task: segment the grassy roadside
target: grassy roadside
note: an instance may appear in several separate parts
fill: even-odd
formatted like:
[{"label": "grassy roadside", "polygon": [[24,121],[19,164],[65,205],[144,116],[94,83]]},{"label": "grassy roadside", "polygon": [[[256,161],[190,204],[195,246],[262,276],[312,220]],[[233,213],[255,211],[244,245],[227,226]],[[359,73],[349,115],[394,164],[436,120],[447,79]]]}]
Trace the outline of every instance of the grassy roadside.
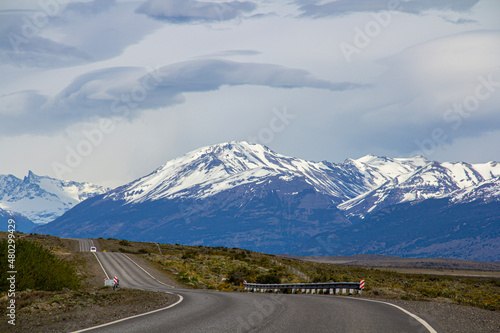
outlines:
[{"label": "grassy roadside", "polygon": [[312,262],[253,252],[235,248],[174,245],[136,242],[112,239],[98,239],[103,250],[140,254],[158,268],[174,278],[186,287],[232,291],[242,291],[242,281],[266,283],[306,282],[301,272],[314,282],[343,281],[355,282],[363,279],[367,282],[363,297],[418,301],[430,301],[471,306],[494,311],[500,311],[500,278],[475,278],[455,276],[396,272],[389,269],[380,269]]},{"label": "grassy roadside", "polygon": [[[0,294],[0,306],[2,317],[6,318],[7,306],[12,298],[16,301],[15,326],[8,324],[7,320],[0,320],[0,332],[64,332],[76,330],[108,322],[138,313],[142,313],[171,304],[175,301],[174,297],[165,293],[125,289],[114,292],[111,288],[102,286],[103,281],[101,268],[92,254],[78,252],[78,241],[43,235],[16,234],[18,241],[16,245],[16,258],[17,280],[15,297],[9,297],[3,285]],[[0,243],[7,237],[7,233],[0,231]],[[2,262],[2,268],[7,266]]]}]

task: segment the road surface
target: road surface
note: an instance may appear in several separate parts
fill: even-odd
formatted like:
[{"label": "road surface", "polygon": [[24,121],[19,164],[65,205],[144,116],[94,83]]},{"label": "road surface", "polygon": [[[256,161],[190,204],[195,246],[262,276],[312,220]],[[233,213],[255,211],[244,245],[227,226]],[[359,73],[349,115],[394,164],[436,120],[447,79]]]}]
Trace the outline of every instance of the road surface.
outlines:
[{"label": "road surface", "polygon": [[95,246],[92,239],[77,239],[79,242],[79,248],[81,252],[90,252],[91,247]]},{"label": "road surface", "polygon": [[214,292],[203,290],[191,290],[175,289],[156,280],[124,254],[98,252],[96,256],[109,277],[119,276],[121,287],[136,288],[169,292],[178,296],[179,303],[167,309],[125,320],[110,325],[93,328],[90,332],[255,332],[403,332],[414,333],[437,332],[419,317],[415,318],[399,309],[386,303],[373,302],[357,298],[325,295],[296,295],[249,293]]}]

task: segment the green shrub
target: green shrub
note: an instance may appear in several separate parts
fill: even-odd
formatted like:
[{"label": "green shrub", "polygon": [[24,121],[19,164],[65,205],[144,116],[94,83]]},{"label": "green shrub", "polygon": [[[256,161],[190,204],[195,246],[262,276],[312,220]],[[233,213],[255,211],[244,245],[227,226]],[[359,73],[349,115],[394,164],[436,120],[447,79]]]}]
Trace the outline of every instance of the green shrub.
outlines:
[{"label": "green shrub", "polygon": [[[73,268],[66,262],[58,258],[48,250],[38,243],[21,240],[16,240],[15,264],[16,290],[21,290],[30,289],[51,291],[62,290],[63,288],[76,289],[80,287],[80,280],[77,276]],[[7,278],[11,275],[7,274],[8,269],[2,269],[0,273],[0,291],[6,291],[10,288]],[[0,243],[0,261],[4,266],[8,261],[8,245],[6,239]]]},{"label": "green shrub", "polygon": [[181,258],[184,259],[195,259],[198,255],[198,251],[193,249],[188,249],[190,250],[185,251],[182,256]]},{"label": "green shrub", "polygon": [[253,280],[255,273],[254,271],[249,269],[246,267],[238,267],[229,272],[229,273],[227,277],[228,278],[228,282],[235,284],[233,285],[238,285],[242,284],[244,280]]},{"label": "green shrub", "polygon": [[256,280],[257,283],[268,284],[277,284],[281,283],[280,277],[274,274],[261,274],[263,275],[259,275]]},{"label": "green shrub", "polygon": [[235,260],[241,260],[241,261],[245,259],[247,257],[246,253],[242,252],[238,253],[236,253],[231,255],[231,257]]},{"label": "green shrub", "polygon": [[131,250],[120,247],[118,250],[119,252],[124,253],[136,254],[136,252],[132,251]]}]

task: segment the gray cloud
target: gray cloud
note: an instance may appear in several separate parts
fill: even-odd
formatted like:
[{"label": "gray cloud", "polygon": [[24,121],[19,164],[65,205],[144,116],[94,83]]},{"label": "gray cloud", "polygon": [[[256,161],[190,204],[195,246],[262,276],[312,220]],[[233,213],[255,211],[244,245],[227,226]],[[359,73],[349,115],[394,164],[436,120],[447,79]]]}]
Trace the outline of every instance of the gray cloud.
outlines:
[{"label": "gray cloud", "polygon": [[455,24],[470,24],[477,23],[477,21],[475,20],[464,18],[462,17],[457,19],[453,19],[446,16],[440,16],[446,21]]},{"label": "gray cloud", "polygon": [[14,43],[17,47],[13,47],[11,43],[7,42],[0,43],[0,62],[7,64],[14,64],[23,67],[42,67],[46,68],[61,67],[76,65],[90,61],[92,57],[84,51],[69,45],[55,42],[49,39],[38,36],[35,36],[30,39],[20,39],[21,43]]},{"label": "gray cloud", "polygon": [[306,87],[339,91],[358,88],[363,86],[357,83],[347,82],[335,83],[330,81],[318,79],[305,70],[289,68],[283,66],[271,64],[247,63],[242,63],[225,60],[210,59],[202,60],[188,61],[164,67],[160,70],[164,78],[159,86],[170,91],[206,91],[218,89],[221,85],[259,85],[280,88],[295,88]]},{"label": "gray cloud", "polygon": [[222,57],[241,56],[248,56],[257,55],[261,54],[261,52],[253,50],[224,50],[226,51],[222,51],[206,55],[200,56],[201,57]]},{"label": "gray cloud", "polygon": [[64,10],[66,12],[74,12],[80,15],[84,15],[91,16],[106,11],[116,4],[116,0],[95,0],[91,2],[80,2],[68,3]]},{"label": "gray cloud", "polygon": [[[0,61],[4,64],[13,64],[20,67],[58,68],[82,64],[111,58],[120,55],[126,47],[143,39],[143,38],[162,24],[145,16],[134,13],[135,3],[117,3],[113,0],[96,0],[92,2],[80,2],[65,4],[53,1],[54,6],[39,6],[29,10],[11,11],[13,10],[0,11]],[[60,33],[57,38],[44,34],[48,30],[52,31],[56,30]],[[41,4],[51,3],[42,1]],[[132,20],[135,24],[131,25]]]},{"label": "gray cloud", "polygon": [[420,14],[430,10],[436,10],[460,12],[465,12],[469,10],[481,0],[419,0],[399,1],[377,0],[361,0],[357,1],[345,0],[341,0],[318,4],[317,1],[305,0],[298,0],[297,2],[300,6],[301,16],[304,17],[318,18],[332,16],[340,16],[360,12],[377,12],[391,10],[413,14]]},{"label": "gray cloud", "polygon": [[238,1],[224,2],[210,2],[191,0],[148,0],[137,8],[137,13],[142,13],[154,18],[175,23],[209,22],[230,20],[240,16],[244,13],[251,12],[257,8],[256,4],[248,1],[242,2]]},{"label": "gray cloud", "polygon": [[96,117],[107,118],[115,117],[133,119],[143,110],[175,105],[184,102],[184,92],[204,92],[217,90],[222,86],[254,85],[278,88],[302,88],[304,87],[340,91],[365,87],[360,84],[349,82],[333,82],[316,78],[305,70],[289,68],[272,64],[242,63],[225,60],[209,59],[201,59],[168,65],[150,73],[139,67],[125,67],[109,68],[92,72],[79,76],[56,96],[46,96],[34,91],[24,91],[0,97],[0,109],[7,110],[0,114],[0,132],[4,135],[17,135],[27,133],[47,134],[56,132],[68,126],[79,122],[88,121]]}]

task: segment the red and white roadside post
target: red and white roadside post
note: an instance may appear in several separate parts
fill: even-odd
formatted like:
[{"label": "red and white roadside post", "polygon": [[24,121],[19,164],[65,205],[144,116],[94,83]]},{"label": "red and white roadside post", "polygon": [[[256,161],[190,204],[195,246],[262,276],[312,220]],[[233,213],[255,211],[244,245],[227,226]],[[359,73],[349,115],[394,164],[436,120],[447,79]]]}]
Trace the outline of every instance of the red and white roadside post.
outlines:
[{"label": "red and white roadside post", "polygon": [[113,290],[116,290],[118,288],[119,284],[119,280],[117,276],[114,276],[113,281]]},{"label": "red and white roadside post", "polygon": [[365,280],[360,280],[359,289],[358,294],[361,294],[362,293],[362,289],[364,289],[365,285]]}]

